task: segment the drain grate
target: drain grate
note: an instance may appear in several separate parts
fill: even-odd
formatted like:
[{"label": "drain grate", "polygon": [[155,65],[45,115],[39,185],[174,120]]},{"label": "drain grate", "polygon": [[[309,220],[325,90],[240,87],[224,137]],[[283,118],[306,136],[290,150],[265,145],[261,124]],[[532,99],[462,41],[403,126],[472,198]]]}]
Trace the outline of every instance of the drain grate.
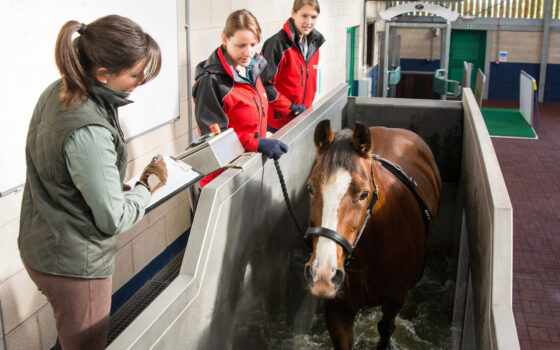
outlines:
[{"label": "drain grate", "polygon": [[183,259],[184,251],[182,251],[167,265],[139,290],[110,317],[110,323],[107,343],[109,344],[121,334],[124,329],[130,325],[134,320],[178,275],[181,265]]}]

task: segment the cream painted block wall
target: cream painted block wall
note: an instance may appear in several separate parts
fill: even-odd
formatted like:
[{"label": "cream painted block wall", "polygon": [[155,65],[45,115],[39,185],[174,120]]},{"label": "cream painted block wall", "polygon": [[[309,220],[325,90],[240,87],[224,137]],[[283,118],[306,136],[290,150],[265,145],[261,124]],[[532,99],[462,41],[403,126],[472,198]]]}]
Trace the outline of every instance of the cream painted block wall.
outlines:
[{"label": "cream painted block wall", "polygon": [[551,32],[550,34],[549,53],[548,63],[560,64],[560,33],[556,32]]},{"label": "cream painted block wall", "polygon": [[[508,52],[507,62],[540,63],[541,58],[542,40],[542,32],[524,32],[502,31],[499,34],[499,48],[495,47],[498,42],[498,34],[495,30],[492,35],[491,61],[498,61],[497,54],[498,50],[504,50]],[[432,36],[433,30],[427,29],[410,29],[398,28],[397,33],[401,35],[401,58],[405,58],[422,59],[430,57],[430,41]],[[548,63],[555,64],[560,64],[560,33],[554,32],[550,32],[549,54]],[[433,59],[440,59],[440,54],[441,40],[439,36],[434,38],[433,55]]]},{"label": "cream painted block wall", "polygon": [[[3,311],[7,349],[50,349],[56,338],[56,333],[52,311],[44,296],[39,293],[23,268],[17,247],[17,240],[22,191],[0,197],[0,229],[2,241],[0,248],[0,305]],[[145,216],[135,227],[120,235],[113,281],[113,292],[119,289],[180,235],[191,226],[187,193],[183,191]],[[208,56],[221,42],[221,32],[226,18],[232,10],[246,8],[253,12],[259,20],[262,30],[262,42],[280,29],[289,16],[293,0],[272,1],[250,0],[211,0],[207,1],[191,0],[191,59],[194,81],[194,67]],[[180,82],[180,119],[128,143],[129,160],[127,178],[139,172],[156,153],[176,154],[188,147],[188,101],[190,94],[187,88],[187,58],[185,20],[185,1],[178,1],[179,66]],[[361,0],[322,0],[317,29],[323,33],[327,40],[321,50],[322,83],[321,90],[324,94],[345,81],[346,49],[346,28],[361,25],[362,5]],[[34,0],[21,0],[30,3]]]},{"label": "cream painted block wall", "polygon": [[[197,16],[191,16],[191,49],[193,54],[191,58],[194,80],[194,71],[197,64],[207,58],[221,43],[221,33],[227,17],[231,11],[243,8],[250,10],[258,19],[262,32],[261,42],[258,48],[260,50],[264,41],[281,29],[283,24],[289,17],[293,0],[287,0],[266,2],[258,0],[233,0],[229,1],[212,1],[208,2],[196,1],[191,2],[192,12]],[[316,27],[327,39],[320,51],[321,83],[320,93],[317,98],[329,91],[338,84],[345,82],[346,32],[347,28],[360,25],[362,16],[362,4],[360,0],[331,0],[329,1],[320,1],[321,11]]]},{"label": "cream painted block wall", "polygon": [[504,31],[499,33],[499,48],[495,47],[498,37],[498,32],[493,32],[493,45],[491,55],[491,61],[498,61],[497,52],[503,50],[507,51],[507,62],[540,63],[541,57],[542,42],[543,32],[509,32]]},{"label": "cream painted block wall", "polygon": [[396,32],[401,36],[401,58],[426,59],[430,58],[431,41],[433,40],[432,59],[440,59],[441,38],[442,32],[445,36],[445,31],[440,32],[440,36],[434,36],[434,30],[430,29],[424,29],[420,28],[416,29],[412,29],[398,28]]}]

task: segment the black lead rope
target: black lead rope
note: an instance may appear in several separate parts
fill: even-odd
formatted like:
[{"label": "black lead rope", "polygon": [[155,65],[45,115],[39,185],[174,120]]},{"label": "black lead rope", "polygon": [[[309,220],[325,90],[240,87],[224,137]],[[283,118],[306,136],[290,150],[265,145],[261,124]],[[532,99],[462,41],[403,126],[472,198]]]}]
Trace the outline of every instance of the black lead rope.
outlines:
[{"label": "black lead rope", "polygon": [[278,160],[274,158],[274,162],[280,182],[284,198],[287,208],[294,223],[296,227],[302,238],[304,237],[306,231],[301,225],[298,221],[294,210],[289,199],[289,198],[284,178]]}]

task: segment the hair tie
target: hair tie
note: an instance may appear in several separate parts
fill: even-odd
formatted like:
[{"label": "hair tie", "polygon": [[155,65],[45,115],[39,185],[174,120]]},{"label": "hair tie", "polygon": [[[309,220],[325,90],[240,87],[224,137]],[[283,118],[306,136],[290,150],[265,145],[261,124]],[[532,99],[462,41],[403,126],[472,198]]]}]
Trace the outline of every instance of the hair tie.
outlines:
[{"label": "hair tie", "polygon": [[79,28],[77,32],[81,35],[83,35],[87,27],[87,25],[85,23],[81,23],[81,27]]}]

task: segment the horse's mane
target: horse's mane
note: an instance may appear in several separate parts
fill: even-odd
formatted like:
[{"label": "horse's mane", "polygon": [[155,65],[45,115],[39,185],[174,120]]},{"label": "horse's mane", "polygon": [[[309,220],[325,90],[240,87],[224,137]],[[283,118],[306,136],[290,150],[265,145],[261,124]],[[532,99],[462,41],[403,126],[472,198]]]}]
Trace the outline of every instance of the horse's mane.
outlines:
[{"label": "horse's mane", "polygon": [[334,141],[332,143],[322,155],[322,166],[324,173],[323,173],[327,178],[334,174],[334,173],[338,168],[342,168],[350,172],[357,171],[356,158],[358,154],[352,144],[352,131],[347,128],[336,133]]}]

